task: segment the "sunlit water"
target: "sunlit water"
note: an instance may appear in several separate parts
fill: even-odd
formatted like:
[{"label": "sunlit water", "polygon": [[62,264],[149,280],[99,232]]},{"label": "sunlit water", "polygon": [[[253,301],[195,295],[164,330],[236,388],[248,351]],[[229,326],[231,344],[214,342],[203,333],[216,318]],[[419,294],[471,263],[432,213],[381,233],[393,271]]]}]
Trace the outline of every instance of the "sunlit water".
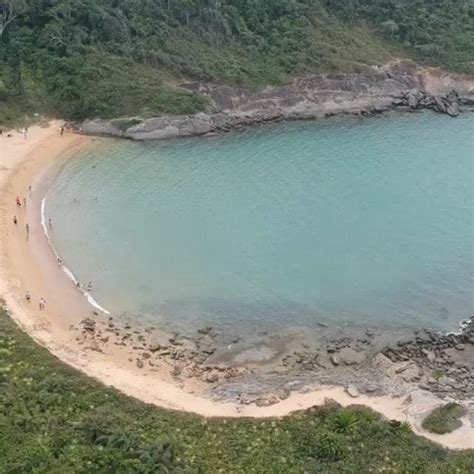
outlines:
[{"label": "sunlit water", "polygon": [[210,324],[249,333],[288,326],[343,325],[455,329],[459,321],[473,314],[473,219],[473,147],[474,115],[468,113],[456,119],[430,113],[399,115],[374,119],[345,119],[275,124],[219,136],[152,143],[107,141],[89,148],[67,162],[47,194],[46,213],[53,221],[52,241],[66,264],[84,284],[92,280],[94,298],[110,311],[178,330],[191,330]]}]

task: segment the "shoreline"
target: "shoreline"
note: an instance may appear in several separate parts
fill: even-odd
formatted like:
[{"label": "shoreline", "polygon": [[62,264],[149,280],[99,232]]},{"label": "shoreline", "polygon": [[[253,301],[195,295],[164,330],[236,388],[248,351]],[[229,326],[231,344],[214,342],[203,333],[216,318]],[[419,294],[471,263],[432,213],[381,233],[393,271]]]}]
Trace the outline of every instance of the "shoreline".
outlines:
[{"label": "shoreline", "polygon": [[[218,401],[200,395],[208,385],[193,378],[177,381],[168,362],[151,365],[131,359],[129,348],[118,341],[124,340],[110,317],[96,315],[85,298],[66,277],[62,268],[57,264],[55,255],[42,226],[41,209],[48,180],[53,170],[81,148],[90,144],[94,139],[68,133],[62,136],[57,132],[61,122],[52,122],[47,130],[32,126],[28,141],[19,135],[11,138],[0,136],[0,144],[5,151],[6,159],[0,172],[2,247],[0,270],[0,295],[5,301],[11,317],[37,342],[46,347],[55,355],[68,364],[97,379],[143,401],[167,408],[193,412],[205,416],[239,416],[262,417],[281,416],[322,403],[328,397],[343,405],[356,403],[367,405],[389,418],[410,422],[415,432],[451,448],[474,448],[474,430],[465,418],[463,427],[450,434],[439,436],[420,430],[421,416],[443,400],[429,392],[412,390],[398,397],[391,395],[373,396],[358,394],[356,398],[343,387],[336,384],[321,385],[305,393],[292,391],[287,397],[269,405],[245,404],[226,401]],[[15,206],[15,196],[28,196],[27,187],[33,185],[33,194],[26,210]],[[45,311],[39,311],[37,304],[40,297],[47,299]],[[88,319],[93,322],[79,334],[77,326]],[[32,293],[33,301],[28,304],[24,297],[26,289]],[[113,344],[97,342],[97,335],[104,341],[116,336]],[[24,227],[27,221],[30,225],[30,236],[26,238]],[[16,212],[19,226],[14,226],[11,218]]]},{"label": "shoreline", "polygon": [[474,111],[474,76],[450,73],[434,68],[422,67],[408,60],[399,60],[380,66],[373,66],[367,72],[347,74],[316,74],[294,78],[286,84],[257,89],[212,83],[189,82],[178,85],[185,91],[203,94],[210,103],[204,111],[185,116],[124,117],[107,120],[99,119],[90,119],[74,125],[79,132],[88,135],[118,137],[141,141],[211,135],[266,123],[282,121],[315,120],[341,115],[368,117],[396,111],[405,112],[428,110],[454,117],[465,111]]},{"label": "shoreline", "polygon": [[[48,242],[49,246],[57,261],[60,267],[73,284],[77,286],[78,281],[71,269],[62,263],[59,263],[60,256],[57,251],[52,242],[48,229],[46,222],[45,211],[46,197],[44,196],[41,200],[40,215],[42,228]],[[93,297],[89,292],[83,290],[78,288],[78,292],[79,290],[87,300],[91,306],[105,314],[110,315],[109,311],[101,306]]]}]

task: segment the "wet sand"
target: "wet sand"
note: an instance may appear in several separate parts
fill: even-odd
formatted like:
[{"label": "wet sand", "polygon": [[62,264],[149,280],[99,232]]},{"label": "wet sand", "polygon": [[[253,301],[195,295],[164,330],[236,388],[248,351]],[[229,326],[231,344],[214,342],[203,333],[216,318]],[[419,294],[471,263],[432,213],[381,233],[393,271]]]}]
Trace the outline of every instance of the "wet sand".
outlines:
[{"label": "wet sand", "polygon": [[[347,394],[343,387],[325,387],[305,393],[291,393],[288,398],[270,406],[243,405],[232,402],[217,402],[198,394],[205,392],[205,384],[194,379],[178,384],[170,374],[170,365],[137,367],[132,362],[130,348],[117,343],[99,347],[77,336],[77,327],[84,318],[91,318],[101,324],[107,324],[108,317],[91,306],[58,265],[41,226],[41,201],[51,179],[65,160],[83,147],[91,144],[95,139],[70,133],[59,134],[60,122],[51,122],[49,128],[31,127],[26,141],[21,133],[12,132],[12,137],[0,136],[0,226],[1,230],[0,297],[4,299],[12,317],[34,340],[46,347],[63,361],[106,384],[114,387],[135,398],[167,408],[190,411],[206,416],[280,416],[321,403],[326,399],[332,399],[343,405],[365,404],[391,419],[410,422],[415,432],[451,448],[474,448],[474,430],[466,417],[463,427],[450,434],[440,436],[424,432],[420,427],[422,415],[443,401],[428,392],[417,391],[402,397],[360,395],[354,398]],[[26,209],[17,207],[14,199],[27,197]],[[39,298],[46,299],[45,310],[39,310]],[[32,299],[29,304],[25,298],[25,291],[30,291]],[[15,214],[18,220],[17,226],[12,222]],[[30,228],[28,236],[25,229],[26,222]],[[31,184],[32,196],[27,194]]]}]

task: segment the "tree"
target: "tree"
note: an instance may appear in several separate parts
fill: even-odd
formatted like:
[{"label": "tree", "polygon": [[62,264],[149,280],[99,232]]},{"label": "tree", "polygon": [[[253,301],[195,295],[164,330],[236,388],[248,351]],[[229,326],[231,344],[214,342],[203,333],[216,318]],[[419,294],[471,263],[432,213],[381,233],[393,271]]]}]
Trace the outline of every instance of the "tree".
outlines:
[{"label": "tree", "polygon": [[23,0],[0,0],[0,38],[2,37],[4,32],[9,25],[14,22],[25,8],[25,4]]},{"label": "tree", "polygon": [[390,38],[393,38],[394,34],[395,34],[399,31],[399,27],[397,23],[392,20],[388,20],[383,22],[382,21],[381,25],[384,29],[386,31],[390,34]]}]

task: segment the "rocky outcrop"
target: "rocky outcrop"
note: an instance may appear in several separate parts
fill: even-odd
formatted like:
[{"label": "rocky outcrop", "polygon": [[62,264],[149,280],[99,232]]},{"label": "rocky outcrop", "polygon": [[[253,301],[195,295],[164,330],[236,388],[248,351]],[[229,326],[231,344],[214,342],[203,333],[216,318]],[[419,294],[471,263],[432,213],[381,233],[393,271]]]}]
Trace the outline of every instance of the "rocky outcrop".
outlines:
[{"label": "rocky outcrop", "polygon": [[392,105],[399,106],[406,106],[413,110],[422,109],[429,109],[455,117],[459,115],[461,106],[474,107],[474,98],[468,97],[462,97],[457,90],[453,89],[447,95],[435,95],[419,89],[413,89],[395,97]]},{"label": "rocky outcrop", "polygon": [[184,116],[165,116],[145,119],[138,117],[110,120],[88,120],[76,126],[82,133],[98,135],[117,136],[138,140],[147,140],[200,135],[224,131],[253,124],[278,120],[313,119],[339,114],[373,115],[395,108],[417,109],[427,108],[454,116],[462,109],[474,106],[474,77],[450,75],[434,69],[422,69],[412,62],[400,61],[388,65],[371,67],[366,72],[355,74],[324,74],[297,78],[285,85],[268,87],[258,91],[246,88],[236,88],[218,84],[186,83],[180,84],[183,89],[202,94],[209,98],[209,107],[205,112]]},{"label": "rocky outcrop", "polygon": [[419,382],[419,388],[438,394],[455,396],[457,399],[470,398],[474,397],[474,374],[473,370],[474,352],[474,319],[470,319],[464,326],[461,332],[457,334],[441,334],[431,331],[418,332],[415,338],[405,341],[398,341],[395,346],[388,346],[382,350],[382,354],[392,362],[395,369],[394,374],[398,376],[403,380],[409,382]]}]

